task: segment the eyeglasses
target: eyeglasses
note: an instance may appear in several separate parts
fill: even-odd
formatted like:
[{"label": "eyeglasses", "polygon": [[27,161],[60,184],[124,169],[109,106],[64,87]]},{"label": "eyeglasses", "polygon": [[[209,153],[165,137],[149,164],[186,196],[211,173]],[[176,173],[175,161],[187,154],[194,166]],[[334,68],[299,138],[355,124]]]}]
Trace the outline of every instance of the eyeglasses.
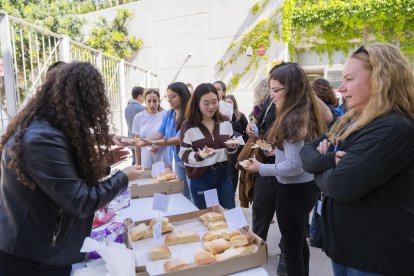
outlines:
[{"label": "eyeglasses", "polygon": [[286,89],[283,87],[281,88],[276,88],[272,89],[271,93],[272,91],[272,93],[276,93],[280,91]]},{"label": "eyeglasses", "polygon": [[364,53],[368,55],[369,55],[367,50],[365,49],[364,45],[362,45],[353,53],[355,54]]},{"label": "eyeglasses", "polygon": [[165,98],[168,102],[169,101],[174,99],[179,96],[177,95],[172,95],[170,96],[166,95]]}]

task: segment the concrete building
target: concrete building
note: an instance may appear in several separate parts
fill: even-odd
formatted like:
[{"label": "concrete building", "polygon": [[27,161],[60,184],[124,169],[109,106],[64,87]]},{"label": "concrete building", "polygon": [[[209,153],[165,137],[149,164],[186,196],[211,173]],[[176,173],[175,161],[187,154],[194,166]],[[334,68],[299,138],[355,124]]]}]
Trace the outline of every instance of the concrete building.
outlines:
[{"label": "concrete building", "polygon": [[[222,73],[218,69],[217,62],[226,60],[231,54],[232,50],[228,51],[231,42],[239,39],[259,21],[264,18],[269,17],[274,10],[282,4],[283,0],[270,1],[262,12],[255,16],[250,10],[257,1],[253,0],[144,0],[83,15],[89,24],[99,16],[103,16],[109,20],[113,19],[118,8],[127,8],[133,10],[135,14],[133,19],[128,22],[128,34],[144,39],[144,47],[132,57],[131,61],[158,74],[158,87],[164,92],[168,84],[174,81],[181,81],[185,83],[191,83],[195,87],[200,83],[221,80],[227,83],[233,75],[242,72],[250,58],[247,54],[239,57],[236,62],[226,67]],[[234,94],[239,103],[239,107],[246,115],[251,113],[253,105],[253,90],[260,80],[266,77],[268,71],[272,66],[272,62],[285,61],[289,60],[287,45],[283,42],[273,41],[270,48],[266,52],[267,60],[263,59],[259,62],[258,70],[252,69],[240,80],[238,87],[229,92]],[[334,53],[332,65],[329,65],[328,56],[319,56],[308,51],[298,54],[298,61],[312,77],[319,75],[324,76],[339,84],[342,65],[345,59],[343,53]]]}]

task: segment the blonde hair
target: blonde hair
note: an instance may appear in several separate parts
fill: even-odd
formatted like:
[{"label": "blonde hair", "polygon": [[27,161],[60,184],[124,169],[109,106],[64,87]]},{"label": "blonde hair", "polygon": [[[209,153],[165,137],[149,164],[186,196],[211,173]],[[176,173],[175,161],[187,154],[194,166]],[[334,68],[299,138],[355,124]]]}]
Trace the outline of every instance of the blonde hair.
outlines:
[{"label": "blonde hair", "polygon": [[334,124],[328,134],[331,141],[335,144],[345,139],[351,134],[367,125],[375,119],[391,112],[398,112],[414,118],[414,76],[410,68],[408,61],[397,47],[386,43],[376,43],[366,46],[362,46],[350,56],[361,61],[364,68],[371,73],[371,95],[369,101],[362,111],[350,110]]}]

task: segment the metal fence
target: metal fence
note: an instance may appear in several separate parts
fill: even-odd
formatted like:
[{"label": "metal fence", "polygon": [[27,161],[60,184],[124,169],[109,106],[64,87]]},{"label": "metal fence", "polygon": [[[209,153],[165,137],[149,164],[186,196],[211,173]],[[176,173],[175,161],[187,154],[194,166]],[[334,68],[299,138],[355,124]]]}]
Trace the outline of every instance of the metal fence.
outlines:
[{"label": "metal fence", "polygon": [[59,60],[67,62],[74,61],[89,61],[99,69],[103,77],[106,90],[111,106],[111,121],[114,133],[127,134],[126,125],[123,112],[129,98],[132,87],[139,85],[146,87],[158,86],[157,75],[121,59],[107,55],[97,50],[72,40],[65,36],[56,34],[6,14],[0,11],[0,37],[1,55],[3,63],[4,79],[2,83],[0,75],[1,121],[1,131],[3,131],[9,120],[30,98],[45,78],[47,68],[53,63]]}]

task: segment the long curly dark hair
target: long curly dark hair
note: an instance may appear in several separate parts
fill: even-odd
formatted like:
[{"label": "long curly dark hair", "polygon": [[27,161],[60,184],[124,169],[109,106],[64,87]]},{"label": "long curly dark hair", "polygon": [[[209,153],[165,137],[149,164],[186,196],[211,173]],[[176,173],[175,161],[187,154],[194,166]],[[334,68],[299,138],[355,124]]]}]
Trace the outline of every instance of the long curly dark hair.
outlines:
[{"label": "long curly dark hair", "polygon": [[8,165],[15,170],[19,181],[33,189],[34,184],[25,172],[20,161],[23,156],[22,139],[31,122],[38,118],[45,119],[59,129],[63,131],[70,141],[73,147],[79,167],[79,173],[88,185],[97,185],[105,173],[109,164],[111,139],[109,132],[108,116],[110,112],[110,108],[101,75],[93,65],[88,62],[75,62],[61,65],[47,73],[46,79],[26,106],[11,121],[2,137],[0,144],[0,154],[8,140],[14,135],[14,143],[11,149],[11,161]]}]

